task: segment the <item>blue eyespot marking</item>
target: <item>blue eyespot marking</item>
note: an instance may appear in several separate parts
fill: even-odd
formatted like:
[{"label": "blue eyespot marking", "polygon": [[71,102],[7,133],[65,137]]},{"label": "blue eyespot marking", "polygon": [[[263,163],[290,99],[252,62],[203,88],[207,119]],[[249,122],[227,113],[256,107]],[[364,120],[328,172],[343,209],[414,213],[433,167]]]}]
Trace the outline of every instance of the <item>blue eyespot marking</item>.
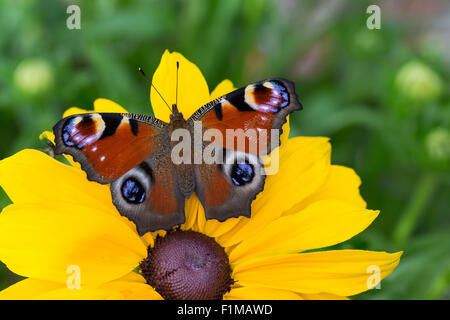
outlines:
[{"label": "blue eyespot marking", "polygon": [[252,85],[247,86],[245,90],[244,100],[248,105],[251,109],[261,112],[268,113],[276,113],[289,105],[289,94],[288,89],[282,82],[275,80],[271,80],[269,81],[263,82]]},{"label": "blue eyespot marking", "polygon": [[142,203],[145,199],[145,190],[141,183],[139,182],[134,178],[129,178],[123,182],[121,189],[122,195],[124,199],[128,202],[133,204],[137,204]]},{"label": "blue eyespot marking", "polygon": [[280,104],[279,104],[278,108],[282,108],[286,107],[289,103],[289,95],[287,90],[285,86],[279,82],[274,80],[270,82],[273,84],[273,85],[276,91],[280,94],[282,99]]},{"label": "blue eyespot marking", "polygon": [[[76,116],[71,118],[67,120],[62,129],[62,139],[64,144],[69,147],[75,147],[81,149],[86,145],[90,144],[97,139],[96,132],[96,124],[90,115],[86,115],[82,116]],[[73,123],[81,117],[81,120],[76,124]]]},{"label": "blue eyespot marking", "polygon": [[73,122],[74,118],[72,119],[71,119],[66,123],[62,129],[62,138],[65,145],[71,147],[75,147],[76,145],[75,143],[71,141],[72,130],[73,126]]},{"label": "blue eyespot marking", "polygon": [[234,164],[231,170],[231,179],[234,184],[238,186],[241,186],[251,182],[253,180],[254,174],[254,170],[253,165],[246,163],[242,163],[240,164]]}]

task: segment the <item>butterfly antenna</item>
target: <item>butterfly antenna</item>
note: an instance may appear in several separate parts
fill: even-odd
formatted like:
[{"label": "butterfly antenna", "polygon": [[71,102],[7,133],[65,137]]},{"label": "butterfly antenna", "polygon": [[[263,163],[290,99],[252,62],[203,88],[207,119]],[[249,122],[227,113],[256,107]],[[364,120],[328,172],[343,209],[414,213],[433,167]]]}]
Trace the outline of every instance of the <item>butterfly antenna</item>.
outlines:
[{"label": "butterfly antenna", "polygon": [[177,61],[177,65],[176,80],[176,105],[178,105],[178,81],[179,65],[179,61]]},{"label": "butterfly antenna", "polygon": [[138,68],[139,71],[144,77],[145,78],[149,81],[151,85],[155,90],[164,102],[170,111],[171,113],[172,111],[170,107],[166,101],[161,94],[153,84],[147,76],[141,67]]}]

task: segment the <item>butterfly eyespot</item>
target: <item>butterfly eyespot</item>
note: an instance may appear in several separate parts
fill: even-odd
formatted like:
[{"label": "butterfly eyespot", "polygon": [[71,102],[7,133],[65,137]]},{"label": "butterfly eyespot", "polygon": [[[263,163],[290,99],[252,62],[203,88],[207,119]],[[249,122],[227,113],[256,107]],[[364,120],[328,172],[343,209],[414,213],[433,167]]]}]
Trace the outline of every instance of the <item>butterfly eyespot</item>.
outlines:
[{"label": "butterfly eyespot", "polygon": [[288,90],[280,81],[272,80],[261,83],[249,85],[245,88],[244,101],[254,110],[265,113],[277,113],[282,109],[289,105],[289,95]]},{"label": "butterfly eyespot", "polygon": [[233,183],[237,186],[241,186],[251,182],[252,181],[255,174],[253,165],[248,163],[237,163],[239,164],[234,164],[232,168],[231,169],[231,179]]},{"label": "butterfly eyespot", "polygon": [[86,145],[88,145],[95,141],[98,137],[97,127],[97,123],[94,117],[100,117],[97,115],[86,115],[82,116],[76,116],[68,119],[64,125],[61,130],[63,143],[68,147],[74,147],[81,150]]},{"label": "butterfly eyespot", "polygon": [[75,119],[70,119],[64,126],[62,129],[62,139],[65,145],[71,147],[76,147],[76,145],[75,143],[71,141],[71,137],[73,125],[73,120]]},{"label": "butterfly eyespot", "polygon": [[125,200],[130,203],[134,204],[138,204],[142,203],[145,199],[145,190],[141,183],[134,178],[127,178],[123,183],[121,189],[122,195]]}]

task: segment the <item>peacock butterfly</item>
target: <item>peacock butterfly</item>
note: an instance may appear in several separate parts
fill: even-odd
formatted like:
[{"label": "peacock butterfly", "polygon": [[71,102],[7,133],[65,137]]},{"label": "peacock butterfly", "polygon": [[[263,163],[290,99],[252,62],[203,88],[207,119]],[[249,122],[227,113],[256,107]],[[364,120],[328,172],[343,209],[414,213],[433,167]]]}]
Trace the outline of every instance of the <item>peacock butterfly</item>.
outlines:
[{"label": "peacock butterfly", "polygon": [[[223,221],[231,217],[245,216],[250,217],[251,205],[257,194],[263,190],[265,181],[264,167],[260,160],[260,156],[267,154],[280,144],[280,139],[273,134],[274,130],[279,131],[291,112],[303,109],[297,97],[293,83],[285,79],[273,78],[250,84],[214,100],[201,107],[186,121],[174,103],[169,124],[148,115],[112,113],[95,113],[72,115],[61,120],[52,128],[55,135],[55,154],[69,154],[81,165],[89,180],[104,184],[109,184],[113,203],[121,214],[134,222],[140,235],[160,229],[166,230],[185,222],[185,199],[195,192],[204,207],[206,218]],[[258,136],[244,135],[244,147],[230,145],[227,140],[211,139],[212,143],[200,142],[201,153],[214,144],[213,150],[224,162],[198,161],[196,152],[181,154],[185,158],[193,161],[173,162],[173,151],[177,147],[172,135],[181,129],[194,135],[196,125],[203,132],[211,130],[228,137],[229,132],[257,131]],[[269,141],[255,151],[250,147],[264,138]],[[189,143],[194,149],[200,147],[193,139]]]}]

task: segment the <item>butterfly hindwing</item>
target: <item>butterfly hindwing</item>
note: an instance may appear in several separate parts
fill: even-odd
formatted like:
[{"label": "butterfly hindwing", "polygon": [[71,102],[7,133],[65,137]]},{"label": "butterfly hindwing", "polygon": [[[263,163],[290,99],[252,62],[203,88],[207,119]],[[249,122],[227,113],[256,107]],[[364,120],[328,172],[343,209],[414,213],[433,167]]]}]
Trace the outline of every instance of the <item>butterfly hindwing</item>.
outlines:
[{"label": "butterfly hindwing", "polygon": [[258,156],[253,154],[249,154],[229,149],[223,149],[217,148],[217,152],[221,152],[224,159],[223,164],[209,164],[203,163],[195,166],[196,188],[196,193],[203,206],[205,213],[207,219],[216,219],[220,221],[224,221],[229,218],[243,216],[250,217],[251,213],[251,203],[263,189],[265,180],[264,168]]},{"label": "butterfly hindwing", "polygon": [[[163,229],[167,230],[176,225],[181,224],[185,221],[184,206],[185,201],[182,193],[178,187],[176,173],[171,162],[169,145],[161,141],[157,143],[160,147],[157,152],[113,182],[110,187],[114,205],[115,205],[121,214],[127,217],[136,224],[138,233],[142,235],[149,231],[154,231],[159,229]],[[164,135],[163,139],[169,137]]]}]

